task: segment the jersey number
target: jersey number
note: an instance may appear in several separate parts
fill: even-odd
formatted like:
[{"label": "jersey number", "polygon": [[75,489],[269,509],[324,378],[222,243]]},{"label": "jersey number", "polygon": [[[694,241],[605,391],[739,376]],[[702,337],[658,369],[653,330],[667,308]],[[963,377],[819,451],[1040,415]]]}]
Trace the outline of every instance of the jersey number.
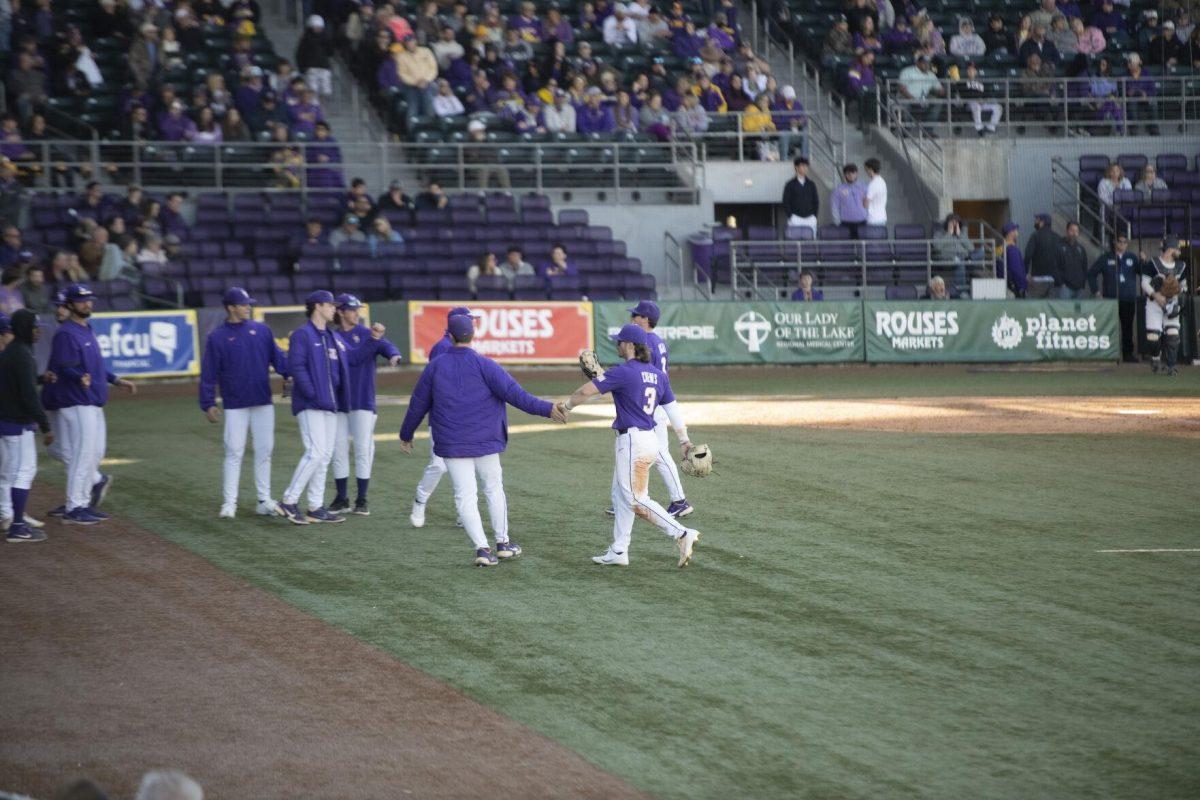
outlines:
[{"label": "jersey number", "polygon": [[643,411],[648,415],[652,415],[655,409],[657,397],[657,389],[653,387],[647,387],[645,390],[646,403],[643,407]]}]

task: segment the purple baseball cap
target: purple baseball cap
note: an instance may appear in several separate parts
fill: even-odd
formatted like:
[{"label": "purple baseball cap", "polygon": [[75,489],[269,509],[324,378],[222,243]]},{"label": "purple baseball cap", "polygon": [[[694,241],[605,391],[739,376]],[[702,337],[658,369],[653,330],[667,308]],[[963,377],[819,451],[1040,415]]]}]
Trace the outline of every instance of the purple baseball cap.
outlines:
[{"label": "purple baseball cap", "polygon": [[611,339],[618,342],[628,342],[637,345],[646,345],[646,333],[640,326],[631,323],[623,326],[619,332],[610,336]]},{"label": "purple baseball cap", "polygon": [[469,317],[473,316],[471,310],[465,306],[452,307],[446,316],[448,320],[457,316],[464,316]]},{"label": "purple baseball cap", "polygon": [[634,307],[627,309],[633,316],[641,316],[646,318],[653,322],[657,322],[660,317],[660,309],[654,302],[647,300],[642,300]]},{"label": "purple baseball cap", "polygon": [[339,309],[358,309],[364,306],[363,302],[353,294],[344,293],[337,295],[336,302]]},{"label": "purple baseball cap", "polygon": [[1002,233],[1006,235],[1012,231],[1019,230],[1019,226],[1017,223],[1010,221],[1004,225],[1002,229]]},{"label": "purple baseball cap", "polygon": [[239,287],[230,287],[224,293],[222,299],[222,305],[256,305],[257,301],[249,295],[246,289]]},{"label": "purple baseball cap", "polygon": [[65,298],[67,302],[95,300],[96,296],[86,284],[72,284],[66,289]]},{"label": "purple baseball cap", "polygon": [[453,338],[459,339],[473,333],[474,329],[474,321],[471,316],[458,315],[448,319],[448,330]]},{"label": "purple baseball cap", "polygon": [[334,295],[329,290],[317,290],[310,293],[305,300],[306,304],[335,303]]},{"label": "purple baseball cap", "polygon": [[1051,224],[1052,219],[1050,213],[1042,212],[1035,215],[1035,220],[1041,222],[1045,224]]}]

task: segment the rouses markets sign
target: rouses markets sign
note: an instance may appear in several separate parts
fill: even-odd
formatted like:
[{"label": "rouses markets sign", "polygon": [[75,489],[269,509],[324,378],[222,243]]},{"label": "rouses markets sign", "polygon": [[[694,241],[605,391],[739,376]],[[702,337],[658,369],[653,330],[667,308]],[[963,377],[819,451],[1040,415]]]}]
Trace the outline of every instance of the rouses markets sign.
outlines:
[{"label": "rouses markets sign", "polygon": [[[660,303],[662,315],[655,331],[669,345],[671,362],[680,364],[801,363],[859,361],[863,359],[862,304],[857,302],[790,303],[698,302],[694,303]],[[602,361],[609,363],[616,359],[616,348],[608,337],[629,320],[631,303],[596,303],[597,349]]]},{"label": "rouses markets sign", "polygon": [[468,305],[476,316],[474,350],[501,363],[518,364],[561,364],[576,363],[580,352],[592,347],[593,326],[590,302],[475,302],[469,303],[412,301],[408,304],[412,363],[427,363],[429,351],[444,335],[449,310],[458,305]]},{"label": "rouses markets sign", "polygon": [[1116,304],[1110,301],[1073,301],[1029,300],[1021,301],[865,302],[864,307],[867,324],[866,357],[869,362],[916,362],[939,361],[966,362],[1064,360],[1115,360],[1118,354],[1119,336]]}]

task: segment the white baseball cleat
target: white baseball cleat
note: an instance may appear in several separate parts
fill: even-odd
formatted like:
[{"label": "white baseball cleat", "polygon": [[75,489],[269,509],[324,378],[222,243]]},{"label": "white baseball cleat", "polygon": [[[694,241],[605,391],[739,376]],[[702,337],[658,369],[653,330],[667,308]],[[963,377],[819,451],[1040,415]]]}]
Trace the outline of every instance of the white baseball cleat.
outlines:
[{"label": "white baseball cleat", "polygon": [[277,500],[264,500],[258,502],[256,506],[256,514],[258,515],[275,517],[279,515]]},{"label": "white baseball cleat", "polygon": [[686,567],[692,559],[694,547],[697,541],[700,537],[700,532],[695,529],[686,529],[684,534],[676,540],[680,554],[678,565],[681,568]]},{"label": "white baseball cleat", "polygon": [[425,524],[426,504],[418,501],[414,501],[410,517],[410,522],[414,528],[422,528]]},{"label": "white baseball cleat", "polygon": [[219,518],[224,519],[230,519],[235,518],[236,512],[236,505],[222,505],[219,514]]},{"label": "white baseball cleat", "polygon": [[610,547],[604,554],[592,558],[593,562],[602,565],[610,565],[629,566],[629,559],[627,551],[622,553],[616,553]]}]

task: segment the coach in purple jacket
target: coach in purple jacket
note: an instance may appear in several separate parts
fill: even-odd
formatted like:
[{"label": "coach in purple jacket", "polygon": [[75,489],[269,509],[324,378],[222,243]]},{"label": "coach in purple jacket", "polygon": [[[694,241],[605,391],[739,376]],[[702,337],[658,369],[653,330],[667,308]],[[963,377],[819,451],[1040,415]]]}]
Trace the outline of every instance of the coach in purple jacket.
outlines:
[{"label": "coach in purple jacket", "polygon": [[[454,347],[427,365],[414,389],[400,433],[402,452],[410,455],[416,429],[428,412],[435,453],[444,459],[454,487],[457,512],[476,549],[475,565],[494,566],[500,558],[511,558],[521,554],[521,547],[509,539],[507,512],[499,454],[507,448],[507,403],[528,413],[564,422],[566,417],[547,400],[536,398],[524,391],[517,382],[494,361],[473,351],[470,344],[474,335],[474,320],[469,316],[453,316],[447,322]],[[477,474],[481,478],[496,541],[495,553],[489,547],[478,508]]]},{"label": "coach in purple jacket", "polygon": [[[289,339],[288,368],[293,380],[292,411],[297,418],[305,451],[278,506],[278,512],[297,525],[315,522],[343,522],[344,518],[329,511],[323,504],[326,474],[333,454],[337,428],[337,412],[349,407],[350,379],[348,365],[348,347],[333,331],[331,325],[336,310],[335,299],[331,292],[319,289],[306,297],[307,322],[292,333]],[[298,501],[307,486],[308,514],[299,510]]]}]

